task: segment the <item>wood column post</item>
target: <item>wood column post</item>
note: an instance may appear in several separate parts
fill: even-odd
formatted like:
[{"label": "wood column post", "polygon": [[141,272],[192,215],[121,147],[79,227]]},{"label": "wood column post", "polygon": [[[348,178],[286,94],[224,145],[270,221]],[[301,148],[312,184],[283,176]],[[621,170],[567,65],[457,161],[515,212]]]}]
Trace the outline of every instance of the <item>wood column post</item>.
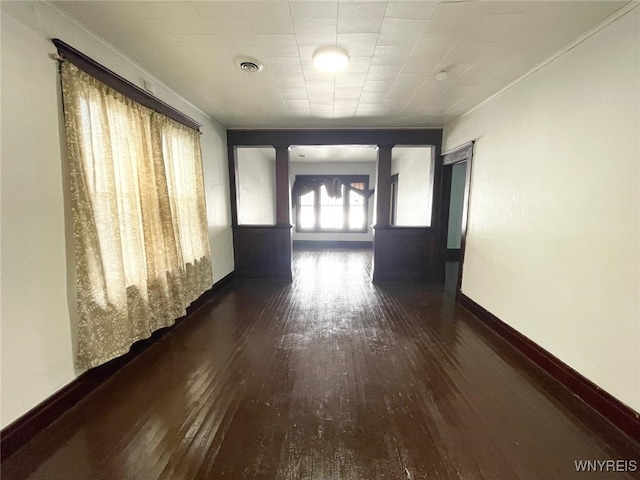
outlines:
[{"label": "wood column post", "polygon": [[289,171],[289,151],[288,146],[275,146],[276,154],[276,225],[281,226],[291,226],[291,207]]},{"label": "wood column post", "polygon": [[376,191],[376,228],[388,228],[390,224],[390,205],[391,183],[391,156],[392,146],[379,146],[378,157]]},{"label": "wood column post", "polygon": [[229,181],[230,197],[232,226],[234,227],[238,225],[238,213],[237,209],[238,205],[237,198],[237,185],[236,181],[237,163],[237,151],[235,146],[228,144],[228,163]]}]

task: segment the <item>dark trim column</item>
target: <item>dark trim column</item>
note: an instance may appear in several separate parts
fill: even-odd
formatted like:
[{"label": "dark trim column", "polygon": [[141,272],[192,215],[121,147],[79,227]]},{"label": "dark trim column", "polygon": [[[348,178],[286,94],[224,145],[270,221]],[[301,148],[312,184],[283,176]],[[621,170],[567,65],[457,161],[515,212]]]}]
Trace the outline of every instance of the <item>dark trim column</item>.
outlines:
[{"label": "dark trim column", "polygon": [[[441,284],[445,284],[446,268],[446,248],[448,228],[448,222],[442,220],[445,216],[448,220],[449,208],[449,193],[444,193],[445,189],[450,188],[450,177],[446,187],[444,184],[442,159],[441,154],[441,145],[435,145],[433,155],[433,176],[434,180],[433,185],[433,197],[431,225],[438,229],[439,233],[437,240],[436,257],[434,264],[434,281]],[[443,199],[446,194],[446,201]]]},{"label": "dark trim column", "polygon": [[376,219],[375,228],[388,228],[390,224],[390,204],[391,182],[391,158],[392,146],[379,146],[378,155],[376,193]]},{"label": "dark trim column", "polygon": [[235,146],[231,144],[228,144],[228,163],[229,181],[230,195],[231,217],[231,223],[232,227],[238,226],[237,195],[237,188],[236,177],[237,179],[236,160],[237,150]]},{"label": "dark trim column", "polygon": [[391,247],[387,239],[387,232],[390,228],[390,204],[391,182],[391,156],[392,146],[378,145],[377,178],[375,192],[375,215],[376,219],[373,228],[373,251],[372,274],[372,281],[375,282],[385,277],[384,270],[386,270],[384,263],[383,256],[388,254]]},{"label": "dark trim column", "polygon": [[291,189],[289,175],[289,146],[275,146],[276,154],[276,225],[281,226],[291,226]]},{"label": "dark trim column", "polygon": [[292,252],[293,246],[291,218],[291,188],[289,174],[289,144],[286,145],[274,145],[276,152],[276,225],[280,239],[277,243],[279,246],[276,254],[278,258],[276,277],[290,282],[293,278]]}]

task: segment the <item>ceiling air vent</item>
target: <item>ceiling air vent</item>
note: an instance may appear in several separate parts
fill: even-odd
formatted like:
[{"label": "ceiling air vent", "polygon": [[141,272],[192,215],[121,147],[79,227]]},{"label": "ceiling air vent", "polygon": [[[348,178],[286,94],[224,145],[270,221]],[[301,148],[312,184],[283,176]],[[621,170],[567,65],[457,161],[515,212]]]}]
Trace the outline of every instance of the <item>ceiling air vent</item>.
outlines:
[{"label": "ceiling air vent", "polygon": [[263,64],[259,61],[255,59],[249,58],[237,58],[234,62],[237,69],[246,73],[252,74],[257,73],[263,69]]}]

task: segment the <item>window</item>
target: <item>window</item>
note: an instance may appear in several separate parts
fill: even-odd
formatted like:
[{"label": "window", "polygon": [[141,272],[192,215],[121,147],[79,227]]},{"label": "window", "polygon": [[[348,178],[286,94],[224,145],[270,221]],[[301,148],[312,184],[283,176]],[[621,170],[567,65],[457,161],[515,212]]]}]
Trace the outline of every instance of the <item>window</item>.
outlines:
[{"label": "window", "polygon": [[295,180],[293,197],[296,210],[296,231],[301,232],[366,232],[368,228],[368,199],[372,192],[368,190],[368,176],[364,175],[324,175],[320,176],[298,175]]}]

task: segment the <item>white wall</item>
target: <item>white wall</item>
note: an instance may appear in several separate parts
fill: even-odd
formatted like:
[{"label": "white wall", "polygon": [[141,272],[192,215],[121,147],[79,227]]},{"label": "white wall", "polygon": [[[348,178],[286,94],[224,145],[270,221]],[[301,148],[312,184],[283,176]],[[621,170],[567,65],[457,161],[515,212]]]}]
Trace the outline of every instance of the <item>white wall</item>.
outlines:
[{"label": "white wall", "polygon": [[[375,189],[377,164],[374,162],[291,162],[289,167],[290,177],[290,184],[293,185],[296,175],[369,175],[369,189]],[[368,229],[366,233],[297,233],[294,228],[293,240],[330,241],[373,241],[371,225],[373,221],[374,195],[369,198],[368,205]],[[292,209],[291,219],[295,224],[295,209]]]},{"label": "white wall", "polygon": [[640,411],[640,257],[639,253],[640,77],[640,8],[636,8],[571,50],[470,113],[445,126],[445,151],[475,139],[468,232],[462,290],[466,295],[635,410]]},{"label": "white wall", "polygon": [[156,83],[157,96],[203,124],[202,149],[209,228],[215,282],[233,270],[233,263],[225,132],[222,127],[178,97],[109,47],[46,5],[38,3],[2,2],[1,37],[1,173],[1,355],[1,427],[7,425],[75,378],[80,372],[74,369],[74,335],[75,301],[72,248],[67,240],[68,218],[65,213],[62,124],[60,118],[57,64],[47,56],[56,51],[49,38],[60,38],[136,84],[145,78]]},{"label": "white wall", "polygon": [[415,146],[413,147],[393,147],[392,152],[392,158],[391,175],[398,174],[396,222],[395,226],[429,226],[431,222],[432,201],[433,193],[433,178],[432,174],[433,162],[433,152],[432,147]]},{"label": "white wall", "polygon": [[276,225],[276,187],[275,164],[275,149],[271,147],[238,147],[236,155],[236,176],[238,204],[238,225]]}]

